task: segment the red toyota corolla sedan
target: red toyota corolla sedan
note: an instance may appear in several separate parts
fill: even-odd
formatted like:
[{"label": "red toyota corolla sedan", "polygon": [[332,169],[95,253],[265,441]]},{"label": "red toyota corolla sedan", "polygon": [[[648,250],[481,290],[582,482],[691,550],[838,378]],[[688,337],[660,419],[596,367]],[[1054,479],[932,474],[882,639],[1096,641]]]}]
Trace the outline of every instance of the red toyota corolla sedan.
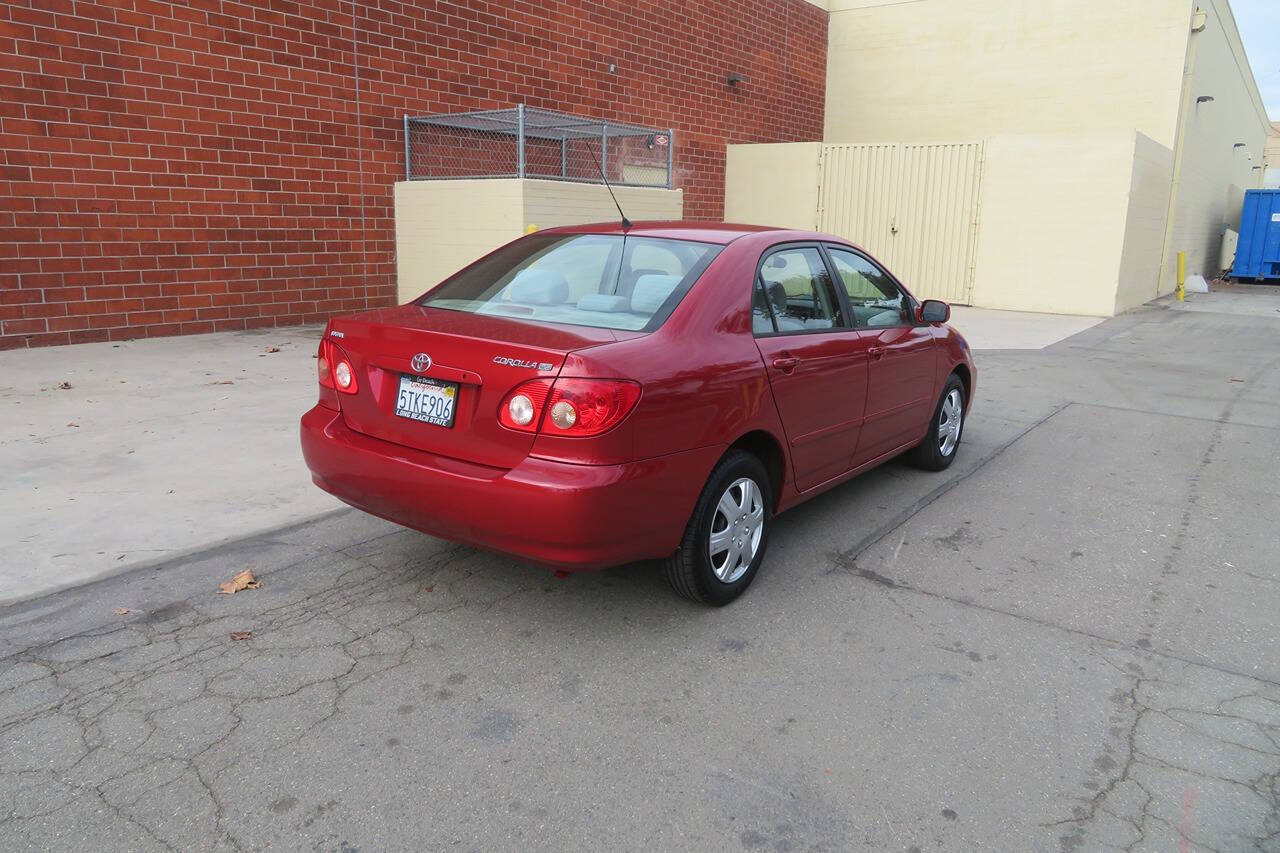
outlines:
[{"label": "red toyota corolla sedan", "polygon": [[725,605],[748,587],[763,560],[774,515],[905,451],[919,466],[940,471],[954,459],[977,376],[966,341],[946,324],[950,308],[934,299],[920,303],[869,254],[835,237],[811,232],[673,222],[555,228],[523,237],[478,260],[410,304],[333,319],[319,347],[319,403],[301,418],[302,450],[316,484],[357,508],[439,537],[508,553],[556,569],[579,571],[656,557],[679,593],[701,603]]}]

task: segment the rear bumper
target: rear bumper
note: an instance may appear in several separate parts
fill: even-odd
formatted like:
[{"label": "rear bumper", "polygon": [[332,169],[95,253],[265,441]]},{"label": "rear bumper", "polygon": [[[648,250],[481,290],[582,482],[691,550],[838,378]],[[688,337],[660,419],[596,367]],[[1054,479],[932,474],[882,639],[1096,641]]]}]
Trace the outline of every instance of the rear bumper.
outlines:
[{"label": "rear bumper", "polygon": [[302,416],[301,435],[302,453],[317,485],[352,506],[394,522],[446,539],[510,554],[535,563],[573,571],[583,571],[669,555],[677,547],[700,490],[724,448],[708,447],[622,465],[577,465],[529,457],[512,469],[492,468],[405,447],[349,430],[339,412],[318,405]]}]

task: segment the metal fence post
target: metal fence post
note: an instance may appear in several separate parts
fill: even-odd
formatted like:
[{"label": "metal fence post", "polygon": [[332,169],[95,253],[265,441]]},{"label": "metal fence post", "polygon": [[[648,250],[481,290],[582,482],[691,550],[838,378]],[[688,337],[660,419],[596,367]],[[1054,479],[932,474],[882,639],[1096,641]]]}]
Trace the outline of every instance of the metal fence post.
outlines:
[{"label": "metal fence post", "polygon": [[525,105],[522,103],[517,106],[517,134],[518,138],[517,147],[517,175],[520,179],[525,177],[526,164],[525,159]]},{"label": "metal fence post", "polygon": [[567,137],[561,137],[561,165],[562,169],[561,174],[561,178],[567,178]]},{"label": "metal fence post", "polygon": [[404,140],[405,162],[405,181],[412,180],[410,139],[409,135],[410,129],[410,119],[408,113],[404,117]]},{"label": "metal fence post", "polygon": [[601,166],[602,176],[607,176],[607,150],[608,126],[608,122],[602,122],[602,139]]},{"label": "metal fence post", "polygon": [[673,163],[674,141],[674,130],[669,128],[667,132],[668,143],[667,148],[667,189],[673,189]]}]

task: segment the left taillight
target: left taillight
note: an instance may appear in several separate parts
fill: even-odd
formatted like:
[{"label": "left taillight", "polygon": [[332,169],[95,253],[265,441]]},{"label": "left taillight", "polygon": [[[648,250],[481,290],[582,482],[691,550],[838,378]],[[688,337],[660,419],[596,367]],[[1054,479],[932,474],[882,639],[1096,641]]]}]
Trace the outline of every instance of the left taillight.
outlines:
[{"label": "left taillight", "polygon": [[323,338],[320,344],[317,356],[317,378],[322,391],[320,402],[336,404],[338,399],[326,393],[326,390],[347,394],[356,394],[359,388],[354,368],[348,356],[335,344],[327,338]]}]

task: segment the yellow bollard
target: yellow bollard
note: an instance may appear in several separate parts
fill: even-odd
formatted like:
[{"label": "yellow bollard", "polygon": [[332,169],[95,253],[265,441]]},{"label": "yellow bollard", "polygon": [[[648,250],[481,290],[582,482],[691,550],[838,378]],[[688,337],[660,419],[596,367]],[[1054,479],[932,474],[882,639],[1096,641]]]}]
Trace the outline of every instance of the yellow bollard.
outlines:
[{"label": "yellow bollard", "polygon": [[526,235],[531,234],[537,231],[539,227],[535,224],[531,223],[527,225],[525,232]]},{"label": "yellow bollard", "polygon": [[1177,277],[1176,296],[1179,301],[1185,301],[1186,260],[1186,253],[1181,251],[1177,253]]}]

